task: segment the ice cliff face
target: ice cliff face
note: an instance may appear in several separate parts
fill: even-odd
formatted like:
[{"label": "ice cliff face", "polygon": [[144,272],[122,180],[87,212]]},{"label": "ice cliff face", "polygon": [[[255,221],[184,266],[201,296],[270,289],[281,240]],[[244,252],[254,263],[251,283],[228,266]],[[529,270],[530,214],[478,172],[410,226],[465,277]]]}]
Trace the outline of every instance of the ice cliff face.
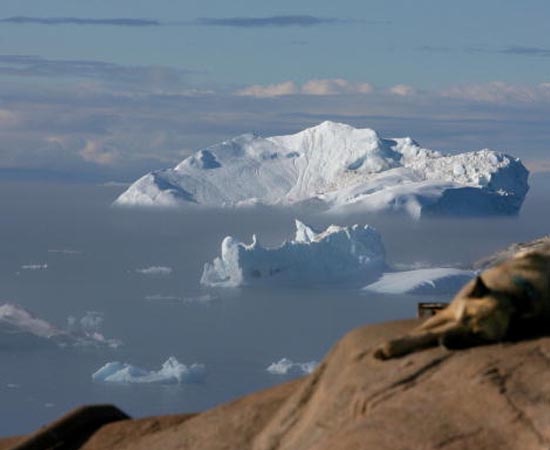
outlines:
[{"label": "ice cliff face", "polygon": [[528,190],[528,171],[517,158],[489,150],[449,155],[422,148],[410,138],[384,139],[371,129],[357,129],[341,123],[325,122],[293,135],[264,138],[253,134],[246,134],[199,151],[184,160],[174,168],[149,173],[137,181],[115,201],[117,205],[174,207],[194,204],[215,207],[232,207],[259,203],[271,205],[314,204],[331,212],[404,211],[416,218],[426,214],[484,215],[489,214],[512,214],[518,211]]},{"label": "ice cliff face", "polygon": [[296,219],[296,234],[294,240],[286,242],[275,248],[266,248],[260,245],[254,235],[252,244],[246,245],[229,236],[224,239],[221,246],[221,256],[204,266],[201,283],[210,286],[233,287],[245,285],[265,284],[320,285],[344,283],[362,285],[379,277],[385,268],[385,252],[380,235],[375,229],[367,225],[361,226],[343,227],[332,225],[322,232],[317,232]]}]

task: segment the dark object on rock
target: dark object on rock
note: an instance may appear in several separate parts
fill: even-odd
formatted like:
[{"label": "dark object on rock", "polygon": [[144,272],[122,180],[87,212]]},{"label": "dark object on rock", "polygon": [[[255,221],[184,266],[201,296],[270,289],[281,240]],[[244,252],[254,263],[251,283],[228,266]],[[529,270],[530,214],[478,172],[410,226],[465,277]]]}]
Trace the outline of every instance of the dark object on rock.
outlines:
[{"label": "dark object on rock", "polygon": [[417,318],[426,318],[430,317],[434,315],[439,311],[445,309],[448,305],[448,303],[440,302],[419,302],[417,305]]},{"label": "dark object on rock", "polygon": [[40,429],[15,445],[11,450],[44,450],[48,449],[63,450],[71,450],[80,448],[87,439],[100,428],[106,424],[117,421],[128,419],[130,417],[113,405],[93,405],[76,408],[51,424]]}]

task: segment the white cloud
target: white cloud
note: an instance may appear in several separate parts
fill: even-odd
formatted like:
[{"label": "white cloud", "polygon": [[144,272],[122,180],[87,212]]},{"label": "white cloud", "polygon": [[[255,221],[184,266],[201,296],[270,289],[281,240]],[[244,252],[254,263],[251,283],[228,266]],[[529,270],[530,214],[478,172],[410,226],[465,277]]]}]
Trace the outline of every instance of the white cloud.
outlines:
[{"label": "white cloud", "polygon": [[275,97],[289,95],[293,95],[299,92],[295,83],[291,81],[287,81],[278,84],[264,85],[266,86],[258,85],[253,85],[240,90],[236,92],[237,95],[244,96],[249,96],[262,98]]},{"label": "white cloud", "polygon": [[316,79],[305,82],[301,89],[301,93],[305,95],[327,95],[350,94],[354,93],[357,94],[367,94],[373,92],[373,87],[368,83],[356,83],[341,79]]},{"label": "white cloud", "polygon": [[9,127],[14,126],[19,124],[20,120],[19,116],[15,113],[9,110],[5,109],[0,109],[0,126],[3,127]]},{"label": "white cloud", "polygon": [[342,94],[368,94],[374,91],[373,86],[368,83],[357,83],[342,79],[312,79],[299,86],[292,81],[287,81],[279,84],[263,85],[253,85],[237,91],[236,95],[262,98],[295,95],[328,96]]},{"label": "white cloud", "polygon": [[417,92],[415,88],[411,86],[403,84],[399,84],[390,88],[389,91],[391,94],[401,96],[410,96],[416,94]]},{"label": "white cloud", "polygon": [[441,92],[441,96],[478,102],[501,103],[527,103],[548,102],[550,99],[550,83],[543,83],[534,86],[524,85],[513,85],[500,81],[494,81],[486,84],[474,84],[470,85],[454,86]]},{"label": "white cloud", "polygon": [[101,165],[110,165],[114,163],[116,159],[116,153],[106,147],[102,142],[95,140],[90,140],[88,139],[83,149],[79,153],[80,155],[85,161],[95,163]]}]

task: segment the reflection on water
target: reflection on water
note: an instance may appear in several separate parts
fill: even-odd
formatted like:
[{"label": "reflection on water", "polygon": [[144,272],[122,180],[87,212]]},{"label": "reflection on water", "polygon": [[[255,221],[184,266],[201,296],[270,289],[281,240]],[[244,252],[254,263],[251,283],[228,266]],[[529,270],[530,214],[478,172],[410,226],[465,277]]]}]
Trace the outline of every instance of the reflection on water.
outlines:
[{"label": "reflection on water", "polygon": [[[222,238],[229,234],[247,242],[255,232],[264,245],[275,245],[294,235],[294,216],[322,229],[332,222],[340,224],[369,223],[381,231],[390,263],[403,268],[436,265],[463,266],[512,242],[528,240],[548,233],[550,216],[546,199],[550,178],[539,174],[531,179],[532,188],[520,216],[512,218],[411,221],[407,218],[358,216],[337,219],[303,213],[260,210],[232,212],[160,212],[112,209],[107,206],[121,189],[107,186],[0,183],[0,301],[16,302],[59,327],[66,327],[68,316],[83,317],[90,311],[102,313],[102,334],[125,342],[119,349],[81,349],[11,348],[1,350],[0,381],[1,414],[0,435],[28,432],[79,404],[110,401],[135,416],[199,410],[287,379],[267,372],[266,367],[284,357],[297,361],[320,360],[329,347],[349,329],[362,324],[414,316],[418,297],[367,294],[345,288],[323,289],[202,289],[199,282],[203,264],[218,255]],[[172,355],[185,364],[204,363],[207,373],[203,384],[112,386],[92,382],[91,374],[109,361],[121,361],[155,371]]]}]

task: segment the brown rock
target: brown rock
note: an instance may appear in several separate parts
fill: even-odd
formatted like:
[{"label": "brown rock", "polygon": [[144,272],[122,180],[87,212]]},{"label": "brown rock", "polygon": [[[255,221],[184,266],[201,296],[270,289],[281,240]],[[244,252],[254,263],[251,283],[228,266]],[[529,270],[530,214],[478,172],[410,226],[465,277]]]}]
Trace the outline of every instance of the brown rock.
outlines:
[{"label": "brown rock", "polygon": [[81,449],[98,450],[110,448],[144,450],[160,449],[239,450],[297,450],[416,449],[537,450],[550,448],[550,336],[512,343],[502,343],[453,352],[440,348],[423,351],[393,360],[381,361],[372,358],[372,350],[382,341],[405,333],[419,323],[411,320],[362,327],[353,331],[337,343],[314,373],[307,377],[250,395],[192,417],[177,416],[118,422],[102,427]]}]

